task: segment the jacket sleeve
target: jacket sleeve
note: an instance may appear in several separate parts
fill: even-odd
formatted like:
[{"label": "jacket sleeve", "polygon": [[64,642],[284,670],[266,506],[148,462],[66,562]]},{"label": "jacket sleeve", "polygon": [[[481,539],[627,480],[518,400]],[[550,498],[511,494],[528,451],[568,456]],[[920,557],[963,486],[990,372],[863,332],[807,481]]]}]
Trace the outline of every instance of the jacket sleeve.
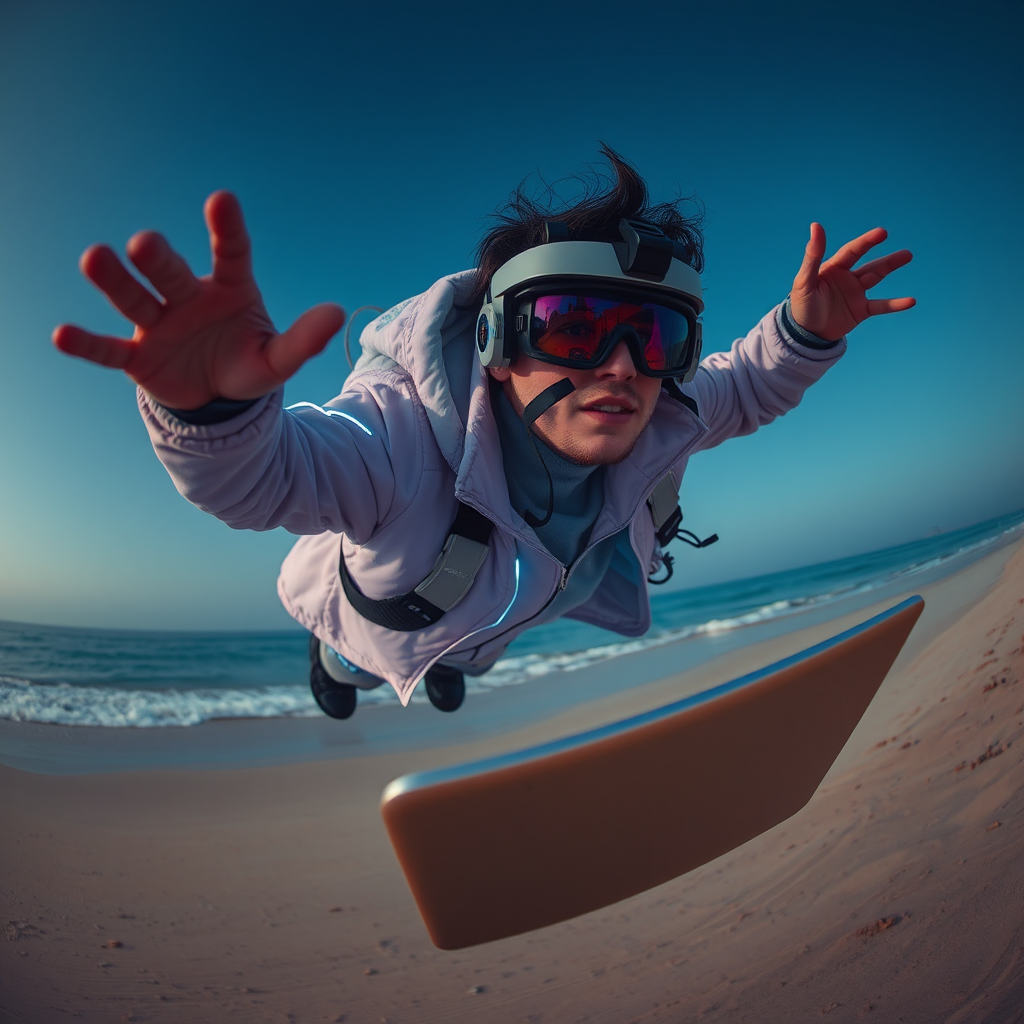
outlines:
[{"label": "jacket sleeve", "polygon": [[744,337],[735,341],[728,352],[715,352],[703,360],[692,382],[681,389],[696,399],[700,416],[710,429],[700,448],[710,448],[733,436],[748,434],[798,405],[805,390],[845,353],[846,339],[819,345],[801,339],[788,329],[780,306],[772,310]]},{"label": "jacket sleeve", "polygon": [[[223,422],[204,425],[188,424],[138,390],[138,403],[155,450],[179,492],[192,503],[236,529],[269,530],[280,526],[295,534],[344,533],[356,544],[364,542],[377,528],[403,511],[419,478],[422,446],[419,433],[427,426],[421,405],[403,389],[377,382],[352,387],[323,407],[301,402],[284,410],[281,389],[266,396],[238,415]],[[404,443],[392,444],[397,435]]]}]

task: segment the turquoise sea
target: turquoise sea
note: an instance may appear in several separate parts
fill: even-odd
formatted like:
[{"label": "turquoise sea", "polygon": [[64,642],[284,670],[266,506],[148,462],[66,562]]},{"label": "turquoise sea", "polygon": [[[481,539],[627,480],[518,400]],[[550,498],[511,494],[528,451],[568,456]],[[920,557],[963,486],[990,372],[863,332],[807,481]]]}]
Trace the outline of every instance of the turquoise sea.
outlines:
[{"label": "turquoise sea", "polygon": [[[0,719],[86,726],[133,727],[188,726],[217,719],[320,716],[308,690],[307,634],[299,630],[276,632],[162,632],[69,628],[0,621]],[[963,567],[1024,534],[1024,510],[994,520],[896,547],[808,567],[662,595],[652,591],[653,626],[646,636],[633,640],[566,620],[539,627],[518,638],[488,675],[467,682],[470,694],[523,683],[556,673],[571,672],[626,654],[699,636],[720,638],[732,646],[745,627],[778,625],[778,633],[794,628],[805,620],[828,617],[931,582]],[[383,687],[360,696],[361,705],[397,703],[391,688]],[[419,690],[413,700],[426,700]]]}]

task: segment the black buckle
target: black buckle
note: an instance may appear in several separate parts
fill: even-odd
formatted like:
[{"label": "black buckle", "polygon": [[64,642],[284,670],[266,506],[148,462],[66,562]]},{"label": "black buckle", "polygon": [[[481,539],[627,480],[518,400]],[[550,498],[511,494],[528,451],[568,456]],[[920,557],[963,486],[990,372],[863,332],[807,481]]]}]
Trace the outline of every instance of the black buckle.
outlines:
[{"label": "black buckle", "polygon": [[673,242],[657,227],[642,221],[623,218],[618,225],[623,242],[613,243],[622,271],[631,276],[658,282],[663,281],[669,269],[674,253]]},{"label": "black buckle", "polygon": [[683,514],[680,507],[677,505],[669,517],[656,532],[656,536],[660,546],[664,548],[675,538],[680,525],[683,520]]}]

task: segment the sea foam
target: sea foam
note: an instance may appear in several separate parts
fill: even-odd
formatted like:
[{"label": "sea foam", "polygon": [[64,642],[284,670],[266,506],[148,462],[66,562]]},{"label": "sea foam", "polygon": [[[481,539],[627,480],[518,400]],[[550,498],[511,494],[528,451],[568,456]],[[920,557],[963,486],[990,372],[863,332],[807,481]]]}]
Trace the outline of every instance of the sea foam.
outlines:
[{"label": "sea foam", "polygon": [[[305,633],[184,635],[59,629],[8,623],[0,631],[0,702],[0,717],[14,721],[68,725],[148,728],[189,726],[220,718],[319,717],[306,680]],[[1024,515],[1018,514],[947,535],[871,554],[758,578],[652,598],[653,627],[643,638],[608,641],[614,635],[565,621],[524,634],[486,675],[466,680],[469,695],[522,684],[582,670],[609,660],[698,637],[711,638],[838,604],[867,603],[877,591],[928,582],[962,566],[1022,534]],[[398,702],[390,686],[360,693],[359,706],[367,708]],[[268,685],[232,685],[234,680],[273,681]],[[412,696],[415,704],[427,701],[421,686]],[[544,648],[557,641],[558,651]]]}]

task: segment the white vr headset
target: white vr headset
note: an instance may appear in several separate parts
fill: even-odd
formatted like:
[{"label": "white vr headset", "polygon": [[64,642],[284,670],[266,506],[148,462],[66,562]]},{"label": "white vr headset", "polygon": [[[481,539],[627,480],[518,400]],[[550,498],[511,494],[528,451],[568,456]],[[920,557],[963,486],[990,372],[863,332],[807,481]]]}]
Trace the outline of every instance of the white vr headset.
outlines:
[{"label": "white vr headset", "polygon": [[479,358],[486,368],[508,367],[515,359],[521,340],[528,351],[527,317],[520,314],[520,299],[525,291],[538,289],[584,293],[588,288],[634,300],[685,308],[692,314],[694,338],[689,350],[688,363],[671,376],[688,383],[696,372],[701,352],[701,324],[696,318],[704,309],[700,276],[683,258],[685,251],[654,226],[641,221],[624,219],[620,224],[621,242],[570,241],[564,223],[547,222],[545,242],[516,255],[494,273],[477,321],[476,339]]}]

